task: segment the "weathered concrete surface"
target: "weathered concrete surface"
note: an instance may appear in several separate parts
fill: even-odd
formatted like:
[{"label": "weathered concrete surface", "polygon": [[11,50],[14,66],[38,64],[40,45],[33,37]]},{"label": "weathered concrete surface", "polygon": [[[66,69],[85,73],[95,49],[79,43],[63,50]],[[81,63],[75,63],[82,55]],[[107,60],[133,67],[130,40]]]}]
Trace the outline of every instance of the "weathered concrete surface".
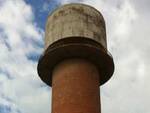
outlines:
[{"label": "weathered concrete surface", "polygon": [[85,60],[81,59],[70,59],[62,62],[56,66],[53,73],[52,84],[52,113],[100,113],[100,103],[99,84],[99,73],[95,65]]},{"label": "weathered concrete surface", "polygon": [[67,38],[65,37],[70,37],[74,36],[75,37],[79,36],[80,37],[84,37],[92,39],[100,43],[105,48],[107,48],[106,39],[105,23],[103,18],[101,14],[95,9],[89,6],[81,4],[70,4],[61,7],[53,12],[48,18],[46,27],[45,48],[46,50],[48,46],[54,42],[60,39]]}]

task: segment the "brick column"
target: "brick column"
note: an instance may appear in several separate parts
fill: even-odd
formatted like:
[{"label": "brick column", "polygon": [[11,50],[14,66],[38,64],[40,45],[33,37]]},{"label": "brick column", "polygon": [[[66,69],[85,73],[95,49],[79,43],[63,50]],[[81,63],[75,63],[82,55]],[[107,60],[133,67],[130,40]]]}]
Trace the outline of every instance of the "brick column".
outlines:
[{"label": "brick column", "polygon": [[99,73],[95,65],[94,65],[88,61],[81,59],[67,59],[69,60],[65,60],[57,65],[54,69],[52,76],[52,113],[101,113],[100,100],[100,90],[99,86],[100,84]]}]

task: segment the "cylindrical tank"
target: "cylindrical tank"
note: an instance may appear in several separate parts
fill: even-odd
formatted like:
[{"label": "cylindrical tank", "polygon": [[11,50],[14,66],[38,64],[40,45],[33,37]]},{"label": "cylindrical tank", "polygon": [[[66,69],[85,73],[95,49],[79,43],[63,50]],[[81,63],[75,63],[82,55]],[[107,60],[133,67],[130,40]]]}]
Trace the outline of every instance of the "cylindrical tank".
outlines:
[{"label": "cylindrical tank", "polygon": [[90,6],[82,4],[69,4],[61,7],[57,9],[49,15],[47,22],[46,28],[45,39],[45,50],[39,61],[38,67],[38,71],[39,75],[44,82],[51,86],[52,84],[52,74],[53,70],[57,64],[66,59],[76,58],[80,58],[85,59],[93,63],[98,69],[100,74],[99,74],[101,79],[100,82],[99,86],[100,85],[104,84],[107,80],[109,80],[113,73],[114,69],[114,65],[113,60],[110,54],[108,53],[107,48],[106,32],[104,19],[100,12],[98,11],[94,8]]},{"label": "cylindrical tank", "polygon": [[68,4],[70,5],[66,5],[54,11],[48,18],[46,28],[45,47],[45,49],[54,42],[68,37],[72,37],[87,38],[94,40],[100,43],[106,49],[107,49],[106,38],[105,23],[102,15],[95,9],[89,6],[88,6],[81,4]]}]

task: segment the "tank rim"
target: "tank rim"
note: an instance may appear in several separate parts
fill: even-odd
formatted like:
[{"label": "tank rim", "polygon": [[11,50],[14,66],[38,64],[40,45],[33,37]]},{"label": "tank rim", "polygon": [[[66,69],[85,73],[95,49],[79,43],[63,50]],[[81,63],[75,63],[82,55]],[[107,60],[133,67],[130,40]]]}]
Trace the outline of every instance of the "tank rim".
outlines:
[{"label": "tank rim", "polygon": [[[66,37],[68,38],[58,40],[49,46],[39,60],[38,67],[37,66],[38,73],[40,77],[47,85],[52,86],[52,75],[54,67],[60,62],[66,59],[73,58],[82,58],[88,60],[97,66],[98,69],[100,74],[100,85],[102,85],[110,79],[113,74],[114,70],[114,62],[112,56],[104,49],[102,45],[95,41],[91,39],[80,37]],[[77,41],[74,41],[75,40]]]}]

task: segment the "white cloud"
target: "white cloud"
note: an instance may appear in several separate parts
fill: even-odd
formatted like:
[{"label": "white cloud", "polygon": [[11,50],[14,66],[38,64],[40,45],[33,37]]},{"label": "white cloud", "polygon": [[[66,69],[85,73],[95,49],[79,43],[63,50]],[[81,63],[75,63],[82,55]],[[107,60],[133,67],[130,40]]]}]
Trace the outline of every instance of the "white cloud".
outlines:
[{"label": "white cloud", "polygon": [[31,60],[29,60],[27,56],[30,54],[41,54],[42,50],[42,48],[37,44],[43,42],[42,37],[43,39],[43,30],[37,27],[35,22],[34,21],[34,15],[32,11],[32,7],[24,2],[23,0],[4,0],[6,1],[1,1],[0,10],[0,16],[1,14],[0,23],[0,49],[1,47],[0,54],[1,52],[0,59],[0,90],[1,88],[0,97],[0,104],[6,105],[11,107],[11,113],[17,113],[17,110],[21,111],[21,113],[29,113],[33,112],[38,113],[49,113],[50,99],[49,100],[50,91],[48,88],[44,87],[41,86],[45,86],[44,85],[39,78],[37,72],[37,62],[35,62]]}]

